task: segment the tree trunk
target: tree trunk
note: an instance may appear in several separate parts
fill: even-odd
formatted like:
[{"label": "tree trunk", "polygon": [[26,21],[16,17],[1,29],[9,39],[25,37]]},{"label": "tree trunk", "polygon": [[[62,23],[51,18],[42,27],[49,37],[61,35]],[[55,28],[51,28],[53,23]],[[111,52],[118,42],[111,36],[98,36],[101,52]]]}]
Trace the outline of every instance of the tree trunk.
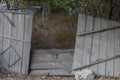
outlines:
[{"label": "tree trunk", "polygon": [[10,9],[10,0],[5,0],[7,7],[7,9]]},{"label": "tree trunk", "polygon": [[44,20],[49,20],[51,16],[51,12],[50,5],[46,2],[47,3],[43,3],[43,7],[42,16],[42,22],[46,21]]},{"label": "tree trunk", "polygon": [[110,10],[109,15],[109,19],[112,19],[113,17],[113,0],[110,0]]}]

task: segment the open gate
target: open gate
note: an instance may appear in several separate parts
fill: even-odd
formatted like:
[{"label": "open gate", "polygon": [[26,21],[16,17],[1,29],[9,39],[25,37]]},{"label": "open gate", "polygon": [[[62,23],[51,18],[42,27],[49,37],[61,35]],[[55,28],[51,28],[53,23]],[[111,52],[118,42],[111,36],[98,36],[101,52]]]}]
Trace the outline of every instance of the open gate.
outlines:
[{"label": "open gate", "polygon": [[32,13],[23,12],[11,11],[0,11],[0,66],[3,66],[7,68],[10,72],[15,73],[24,74],[28,74],[29,60],[30,54],[31,40],[32,24]]},{"label": "open gate", "polygon": [[79,14],[79,16],[77,30],[76,42],[75,51],[73,63],[73,71],[75,71],[85,69],[87,68],[93,70],[93,71],[96,75],[103,76],[108,76],[115,77],[120,75],[120,22],[109,20],[102,19],[100,18],[96,18],[82,14]]}]

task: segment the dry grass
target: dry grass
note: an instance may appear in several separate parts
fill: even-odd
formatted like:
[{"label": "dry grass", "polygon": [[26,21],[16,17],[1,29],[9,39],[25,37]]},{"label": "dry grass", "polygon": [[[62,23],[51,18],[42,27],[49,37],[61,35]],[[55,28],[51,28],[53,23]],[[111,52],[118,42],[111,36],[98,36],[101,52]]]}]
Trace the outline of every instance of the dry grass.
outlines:
[{"label": "dry grass", "polygon": [[58,10],[60,11],[53,12],[52,15],[51,19],[42,23],[41,16],[42,15],[37,13],[35,16],[34,21],[34,26],[32,38],[32,49],[50,49],[51,47],[54,48],[64,48],[62,49],[67,48],[67,49],[71,48],[74,48],[75,42],[76,30],[77,20],[75,15],[70,15],[63,10]]}]

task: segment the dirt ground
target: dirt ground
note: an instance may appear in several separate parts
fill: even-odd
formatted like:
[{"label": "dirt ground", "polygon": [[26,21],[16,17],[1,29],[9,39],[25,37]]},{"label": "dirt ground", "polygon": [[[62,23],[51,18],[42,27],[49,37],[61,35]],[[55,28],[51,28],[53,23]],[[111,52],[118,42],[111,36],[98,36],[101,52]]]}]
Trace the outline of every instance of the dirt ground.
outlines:
[{"label": "dirt ground", "polygon": [[70,15],[63,10],[60,10],[52,12],[51,19],[47,20],[43,22],[42,21],[41,14],[42,13],[38,12],[34,15],[33,26],[32,41],[32,49],[49,49],[53,48],[60,49],[69,49],[74,48],[76,35],[77,23],[77,17],[74,15]]},{"label": "dirt ground", "polygon": [[[45,76],[35,75],[37,76],[33,75],[25,76],[21,75],[23,76],[14,76],[16,77],[12,76],[10,77],[6,77],[2,80],[75,80],[75,78],[74,77],[70,77],[69,75],[69,77],[55,76]],[[101,77],[93,79],[96,80],[120,80],[120,78],[119,77],[115,78]],[[1,80],[1,79],[0,78],[0,80]]]},{"label": "dirt ground", "polygon": [[67,77],[53,76],[39,76],[41,75],[37,76],[29,75],[31,76],[17,76],[13,77],[15,76],[9,77],[5,77],[4,80],[75,80],[75,78],[73,77]]}]

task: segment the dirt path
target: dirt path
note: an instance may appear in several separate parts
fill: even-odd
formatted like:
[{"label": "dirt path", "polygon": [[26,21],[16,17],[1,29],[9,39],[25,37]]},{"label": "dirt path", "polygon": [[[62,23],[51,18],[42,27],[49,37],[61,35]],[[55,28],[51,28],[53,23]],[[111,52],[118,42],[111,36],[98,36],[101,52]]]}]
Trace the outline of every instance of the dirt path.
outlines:
[{"label": "dirt path", "polygon": [[[75,78],[73,77],[67,77],[53,76],[36,76],[31,75],[27,76],[21,76],[11,77],[7,77],[4,79],[2,80],[75,80]],[[95,80],[120,80],[120,78],[109,78],[102,77],[98,78],[95,78]],[[1,79],[0,78],[0,80],[1,80]]]},{"label": "dirt path", "polygon": [[66,77],[52,76],[53,77],[47,76],[18,76],[14,77],[7,77],[3,80],[75,80],[75,78],[73,77]]}]

